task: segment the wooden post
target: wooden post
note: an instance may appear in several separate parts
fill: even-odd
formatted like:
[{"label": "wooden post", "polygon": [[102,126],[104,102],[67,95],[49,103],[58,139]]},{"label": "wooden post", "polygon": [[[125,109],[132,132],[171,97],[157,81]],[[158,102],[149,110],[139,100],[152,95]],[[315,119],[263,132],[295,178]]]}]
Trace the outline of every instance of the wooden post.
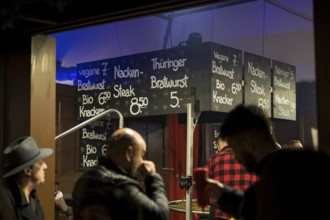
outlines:
[{"label": "wooden post", "polygon": [[55,172],[55,134],[56,89],[56,40],[52,37],[39,35],[39,36],[32,37],[31,50],[31,101],[30,130],[31,134],[36,140],[40,148],[41,147],[48,147],[53,149],[54,153],[49,157],[44,160],[48,166],[46,173],[46,183],[37,188],[40,200],[45,213],[45,219],[51,220],[55,218],[54,194]]}]

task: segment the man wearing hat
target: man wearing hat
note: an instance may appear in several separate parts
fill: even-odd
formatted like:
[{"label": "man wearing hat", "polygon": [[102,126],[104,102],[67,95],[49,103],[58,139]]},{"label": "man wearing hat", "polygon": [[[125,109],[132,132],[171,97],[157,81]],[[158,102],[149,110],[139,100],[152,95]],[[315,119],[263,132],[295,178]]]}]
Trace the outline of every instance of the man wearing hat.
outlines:
[{"label": "man wearing hat", "polygon": [[34,139],[30,136],[22,137],[16,140],[4,149],[4,177],[15,201],[16,210],[18,219],[27,220],[44,220],[44,213],[39,201],[35,188],[35,187],[44,183],[45,181],[45,169],[47,169],[47,164],[42,160],[53,153],[53,150],[49,148],[39,148]]}]

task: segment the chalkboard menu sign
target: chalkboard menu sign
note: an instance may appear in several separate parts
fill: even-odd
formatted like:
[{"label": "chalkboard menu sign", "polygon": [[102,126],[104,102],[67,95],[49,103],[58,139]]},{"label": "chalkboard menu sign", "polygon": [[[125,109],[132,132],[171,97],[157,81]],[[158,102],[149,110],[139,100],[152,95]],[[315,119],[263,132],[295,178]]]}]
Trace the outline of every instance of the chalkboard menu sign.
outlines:
[{"label": "chalkboard menu sign", "polygon": [[[187,97],[190,97],[190,82],[191,74],[188,63],[190,62],[187,53],[186,49],[183,47],[134,55],[79,64],[77,66],[78,75],[77,82],[79,120],[84,121],[103,112],[108,109],[115,109],[121,112],[124,117],[145,116],[150,115],[178,113],[185,112],[186,108]],[[87,167],[95,165],[97,156],[102,154],[106,145],[106,136],[109,132],[103,130],[101,125],[99,131],[94,127],[88,126],[82,130],[81,135],[82,140],[80,150],[81,156],[80,167]],[[87,134],[88,138],[84,138]]]},{"label": "chalkboard menu sign", "polygon": [[242,73],[241,61],[242,51],[210,42],[206,42],[196,46],[188,46],[150,52],[116,58],[90,62],[77,65],[78,73],[78,80],[77,78],[78,89],[79,118],[84,120],[99,114],[107,109],[112,108],[116,109],[122,113],[124,117],[130,117],[168,114],[187,113],[186,105],[191,95],[193,87],[197,92],[197,96],[201,101],[201,110],[228,112],[235,105],[242,102],[242,91],[241,87]]},{"label": "chalkboard menu sign", "polygon": [[98,114],[108,109],[113,108],[118,110],[126,117],[166,114],[185,112],[186,106],[186,98],[190,96],[190,90],[189,92],[191,73],[188,64],[187,51],[182,47],[173,49],[135,55],[80,64],[78,64],[78,95],[81,97],[78,99],[79,107],[79,115],[82,120]]},{"label": "chalkboard menu sign", "polygon": [[[192,46],[185,46],[162,50],[143,53],[115,58],[82,63],[77,65],[78,118],[80,122],[87,120],[109,109],[115,109],[121,112],[124,118],[131,117],[187,113],[187,105],[193,93],[198,100],[200,111],[228,112],[243,101],[242,51],[211,42],[207,42]],[[245,52],[244,57],[245,72],[244,99],[245,104],[255,104],[264,109],[270,118],[271,115],[271,90],[270,59]],[[109,120],[103,119],[86,126],[81,131],[80,164],[83,168],[97,165],[97,156],[104,154],[107,146],[107,136],[112,133],[115,128]],[[285,89],[295,90],[290,80],[291,74],[288,78],[285,73],[291,73],[291,65],[285,65],[279,62],[274,62],[275,75],[274,80],[277,92],[274,98],[276,103],[275,116],[290,119],[296,118],[291,109],[295,106],[295,96],[291,97]]]},{"label": "chalkboard menu sign", "polygon": [[234,108],[238,104],[242,103],[243,98],[242,81],[242,51],[228,47],[220,45],[215,45],[211,48],[213,53],[211,59],[212,68],[211,73],[212,73],[211,82],[211,90],[212,106],[211,110],[221,112],[228,112]]},{"label": "chalkboard menu sign", "polygon": [[271,117],[271,74],[270,59],[260,56],[246,52],[244,52],[244,65],[245,87],[244,92],[245,90],[244,98],[245,96],[244,103],[247,104],[253,104],[258,106],[264,110],[267,116]]},{"label": "chalkboard menu sign", "polygon": [[273,89],[274,87],[273,96],[273,118],[292,120],[296,120],[296,73],[295,66],[284,63],[279,61],[274,60],[272,61],[273,79]]},{"label": "chalkboard menu sign", "polygon": [[111,121],[111,119],[104,119],[95,121],[81,129],[80,134],[81,141],[80,146],[80,167],[84,168],[91,167],[97,165],[97,157],[100,155],[105,155],[106,150],[108,146],[107,139],[113,132],[116,127],[114,122]]}]

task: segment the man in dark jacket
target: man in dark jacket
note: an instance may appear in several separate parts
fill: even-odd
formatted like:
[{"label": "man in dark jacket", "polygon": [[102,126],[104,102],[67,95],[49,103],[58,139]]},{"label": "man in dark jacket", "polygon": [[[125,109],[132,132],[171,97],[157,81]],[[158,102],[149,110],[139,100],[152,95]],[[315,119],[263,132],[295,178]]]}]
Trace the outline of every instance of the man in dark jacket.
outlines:
[{"label": "man in dark jacket", "polygon": [[212,202],[217,203],[221,209],[238,219],[251,220],[291,220],[295,219],[304,220],[321,220],[330,219],[330,187],[330,160],[328,156],[321,152],[317,152],[308,150],[279,150],[270,129],[270,122],[267,116],[261,109],[254,105],[239,105],[228,114],[221,128],[221,133],[225,138],[233,149],[237,160],[244,165],[247,170],[255,172],[259,177],[258,181],[245,191],[242,191],[231,188],[220,182],[211,179],[207,179],[208,183],[204,190],[209,196]]},{"label": "man in dark jacket", "polygon": [[[154,163],[143,159],[146,149],[146,143],[140,134],[129,128],[120,128],[112,134],[109,141],[109,145],[105,157],[98,157],[98,166],[92,168],[87,171],[79,178],[75,184],[74,189],[72,194],[73,198],[73,210],[75,219],[80,219],[84,213],[80,212],[83,207],[81,201],[85,200],[87,195],[91,196],[91,189],[102,188],[107,185],[111,188],[117,187],[124,190],[131,199],[130,202],[137,204],[136,213],[140,213],[139,208],[142,212],[142,218],[135,218],[146,220],[164,220],[168,219],[169,213],[169,207],[163,180],[156,170]],[[127,209],[123,207],[120,209],[110,210],[113,219],[118,216],[118,212],[122,212],[121,220],[126,215]],[[144,179],[144,187],[142,187],[136,178],[139,173]]]}]

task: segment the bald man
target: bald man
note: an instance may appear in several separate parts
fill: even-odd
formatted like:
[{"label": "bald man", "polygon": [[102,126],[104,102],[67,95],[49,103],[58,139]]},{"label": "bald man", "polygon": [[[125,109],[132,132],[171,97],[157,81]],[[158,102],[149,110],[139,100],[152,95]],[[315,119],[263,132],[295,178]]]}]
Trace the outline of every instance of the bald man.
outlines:
[{"label": "bald man", "polygon": [[[134,130],[129,128],[120,128],[113,133],[109,140],[109,146],[105,156],[98,157],[98,166],[92,168],[88,170],[79,178],[75,184],[74,189],[72,194],[73,198],[74,219],[81,219],[85,216],[78,211],[82,208],[80,202],[88,195],[93,194],[93,190],[107,186],[114,188],[119,187],[118,191],[123,189],[131,199],[124,199],[131,202],[128,207],[134,205],[135,209],[129,208],[131,213],[134,209],[136,213],[136,219],[146,220],[150,219],[165,220],[169,218],[169,207],[163,180],[161,176],[156,171],[155,164],[151,161],[144,160],[143,158],[146,151],[146,142],[140,134]],[[114,210],[108,210],[112,220],[116,220],[119,215],[121,217],[117,219],[124,219],[127,215],[127,209],[124,207]],[[138,174],[144,179],[144,187],[141,187],[136,178]],[[102,214],[97,211],[93,213]],[[97,207],[102,211],[102,207]]]},{"label": "bald man", "polygon": [[283,149],[301,149],[299,150],[303,149],[303,146],[301,142],[299,141],[301,140],[291,140],[289,141],[285,144],[283,145]]}]

